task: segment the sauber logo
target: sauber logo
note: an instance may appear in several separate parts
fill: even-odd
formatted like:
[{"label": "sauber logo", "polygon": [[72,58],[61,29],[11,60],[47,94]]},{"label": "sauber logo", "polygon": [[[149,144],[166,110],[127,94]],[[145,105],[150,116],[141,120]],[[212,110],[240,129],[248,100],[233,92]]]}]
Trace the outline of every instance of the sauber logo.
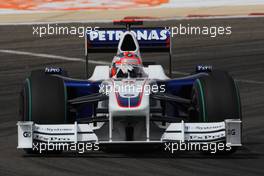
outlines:
[{"label": "sauber logo", "polygon": [[[164,29],[136,29],[131,32],[136,36],[137,40],[166,40],[169,36],[169,31]],[[125,33],[125,30],[102,30],[100,31],[93,31],[87,34],[88,39],[91,41],[97,41],[95,40],[102,41],[116,41],[120,40],[121,36]]]}]

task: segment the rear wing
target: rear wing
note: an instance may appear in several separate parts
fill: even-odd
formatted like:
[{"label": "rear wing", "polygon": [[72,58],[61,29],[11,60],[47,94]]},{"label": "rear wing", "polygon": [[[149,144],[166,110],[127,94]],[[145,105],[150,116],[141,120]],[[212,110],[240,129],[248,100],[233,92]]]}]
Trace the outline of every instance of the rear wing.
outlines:
[{"label": "rear wing", "polygon": [[126,28],[101,28],[96,31],[91,31],[86,33],[85,40],[85,46],[86,68],[86,73],[88,78],[89,53],[106,53],[117,52],[118,44],[123,34],[127,31],[131,31],[135,35],[139,45],[140,52],[154,52],[156,53],[165,52],[169,54],[169,72],[171,76],[171,54],[172,56],[171,49],[171,39],[169,31],[162,27],[152,28],[148,27],[148,28],[139,27],[133,28],[129,27],[132,25],[140,25],[144,23],[137,21],[126,21],[122,20],[117,22],[114,22],[114,24],[122,25],[126,25]]}]

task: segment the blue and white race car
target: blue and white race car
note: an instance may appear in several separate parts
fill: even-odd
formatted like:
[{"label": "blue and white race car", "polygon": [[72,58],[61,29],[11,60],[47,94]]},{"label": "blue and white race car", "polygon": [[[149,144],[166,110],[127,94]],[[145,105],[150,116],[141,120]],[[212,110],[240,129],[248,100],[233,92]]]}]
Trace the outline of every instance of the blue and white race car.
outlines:
[{"label": "blue and white race car", "polygon": [[71,143],[86,142],[104,144],[160,144],[168,142],[204,143],[222,142],[232,147],[241,146],[241,108],[238,88],[230,75],[226,71],[213,70],[211,66],[200,65],[196,67],[195,73],[181,78],[171,78],[166,75],[162,66],[143,62],[140,52],[168,52],[171,74],[171,45],[170,32],[162,28],[132,28],[131,25],[138,25],[143,22],[129,20],[116,22],[120,24],[125,24],[127,28],[116,28],[102,29],[88,33],[85,38],[86,58],[87,71],[89,62],[88,53],[117,51],[110,65],[102,65],[96,66],[91,77],[84,79],[76,79],[68,77],[66,72],[59,68],[48,68],[41,70],[32,71],[30,76],[25,81],[21,95],[21,119],[18,123],[18,147],[32,152],[32,147],[35,142]]}]

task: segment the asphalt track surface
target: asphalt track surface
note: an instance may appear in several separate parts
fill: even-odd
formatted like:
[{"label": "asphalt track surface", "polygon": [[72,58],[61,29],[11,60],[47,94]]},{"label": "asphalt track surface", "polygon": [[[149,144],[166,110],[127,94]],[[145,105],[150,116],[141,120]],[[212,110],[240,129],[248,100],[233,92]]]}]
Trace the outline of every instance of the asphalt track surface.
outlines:
[{"label": "asphalt track surface", "polygon": [[[27,176],[32,175],[36,176],[41,175],[59,176],[78,175],[142,175],[146,176],[163,175],[264,175],[264,170],[263,166],[264,158],[264,45],[264,18],[247,18],[242,19],[222,19],[200,20],[157,22],[149,25],[173,26],[179,23],[198,25],[232,25],[232,36],[212,38],[201,36],[186,36],[173,38],[173,63],[174,77],[183,76],[182,73],[189,73],[193,71],[196,64],[211,64],[215,68],[229,71],[236,80],[240,88],[243,112],[243,148],[230,156],[215,156],[205,155],[198,152],[180,152],[171,156],[161,152],[121,153],[105,153],[101,152],[78,155],[70,153],[59,155],[37,156],[28,156],[22,151],[16,149],[17,144],[16,123],[18,119],[18,96],[22,83],[29,74],[31,70],[41,68],[45,66],[57,66],[66,68],[72,77],[84,78],[84,63],[79,61],[71,61],[9,53],[0,52],[0,160],[0,175],[23,175]],[[7,50],[49,54],[77,58],[84,58],[84,53],[83,39],[75,36],[52,36],[41,38],[32,35],[32,26],[0,26],[0,50]],[[144,59],[155,60],[167,68],[166,55],[154,54],[143,54]],[[99,54],[91,56],[93,60],[110,62],[113,54]],[[91,64],[91,68],[95,65]]]}]

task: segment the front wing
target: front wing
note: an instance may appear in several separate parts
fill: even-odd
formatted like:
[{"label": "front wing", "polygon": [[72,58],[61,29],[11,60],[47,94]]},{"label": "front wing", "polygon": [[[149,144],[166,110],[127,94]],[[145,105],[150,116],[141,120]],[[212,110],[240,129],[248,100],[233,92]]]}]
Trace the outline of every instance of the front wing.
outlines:
[{"label": "front wing", "polygon": [[222,122],[215,122],[193,123],[185,123],[184,121],[177,123],[170,123],[164,132],[160,140],[154,141],[149,140],[135,141],[114,141],[110,140],[104,141],[99,141],[97,136],[94,132],[93,128],[92,123],[86,124],[79,124],[76,122],[73,124],[60,124],[42,125],[36,124],[30,121],[21,121],[17,123],[18,129],[18,148],[28,149],[33,147],[33,141],[60,143],[66,143],[64,142],[75,143],[81,142],[100,143],[109,143],[107,144],[116,143],[154,143],[177,142],[206,143],[214,142],[218,142],[225,141],[227,145],[234,146],[241,146],[241,124],[242,122],[238,119],[228,119]]}]

